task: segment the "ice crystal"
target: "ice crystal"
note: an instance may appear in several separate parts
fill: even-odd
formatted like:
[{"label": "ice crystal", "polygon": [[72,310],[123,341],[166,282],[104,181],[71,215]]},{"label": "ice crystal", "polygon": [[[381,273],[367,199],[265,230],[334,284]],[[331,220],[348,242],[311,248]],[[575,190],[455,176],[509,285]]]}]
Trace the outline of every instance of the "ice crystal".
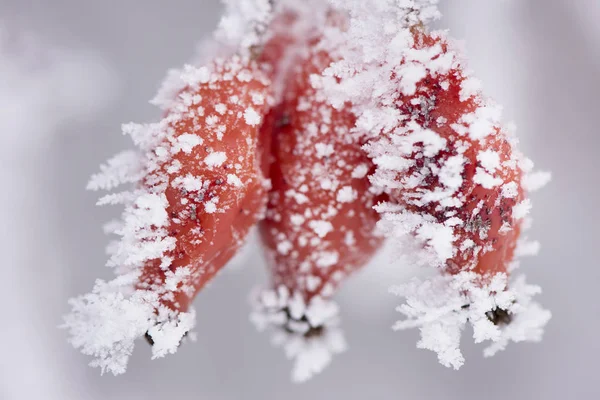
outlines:
[{"label": "ice crystal", "polygon": [[[195,88],[233,79],[243,84],[254,78],[242,65],[258,57],[272,34],[289,34],[273,85],[279,101],[299,55],[309,52],[305,43],[295,47],[296,36],[309,35],[330,61],[322,73],[309,77],[314,93],[299,100],[295,110],[303,113],[318,101],[318,118],[329,119],[333,109],[349,108],[356,118],[355,128],[321,126],[365,143],[363,148],[374,164],[374,173],[367,164],[352,166],[351,178],[362,179],[368,175],[373,193],[388,195],[390,200],[374,206],[380,215],[379,230],[399,242],[414,264],[438,267],[437,276],[393,288],[394,293],[407,299],[399,310],[405,317],[394,328],[420,327],[422,337],[417,346],[435,351],[441,363],[458,369],[464,361],[458,344],[467,324],[473,327],[475,342],[492,341],[485,354],[492,355],[511,341],[538,341],[550,314],[530,299],[541,290],[519,278],[509,282],[506,273],[478,274],[478,261],[495,248],[494,235],[504,239],[526,229],[531,204],[525,193],[547,184],[549,174],[532,172],[533,164],[516,150],[516,136],[501,124],[501,107],[483,95],[480,81],[472,76],[461,52],[444,31],[429,31],[428,23],[440,17],[435,0],[278,0],[225,0],[227,10],[215,34],[212,56],[233,61],[227,73],[217,74],[210,65],[173,70],[153,102],[170,113],[156,125],[125,124],[122,131],[130,136],[139,151],[121,153],[107,162],[88,184],[91,190],[111,190],[123,184],[133,184],[133,189],[103,196],[98,204],[125,204],[122,220],[109,228],[121,238],[111,248],[109,263],[121,275],[111,282],[98,281],[93,292],[72,301],[74,312],[65,319],[73,344],[94,357],[93,365],[114,373],[123,373],[135,339],[148,334],[154,343],[153,358],[172,353],[193,324],[193,312],[177,312],[163,305],[163,300],[173,300],[173,292],[191,272],[185,268],[169,271],[176,242],[170,233],[165,191],[169,186],[204,198],[205,181],[199,176],[178,175],[182,165],[172,158],[204,144],[201,137],[186,133],[175,135],[172,126],[186,116],[200,116],[206,130],[220,140],[228,133],[221,121],[242,100],[236,95],[204,109]],[[345,350],[345,343],[337,327],[337,307],[328,300],[334,287],[309,274],[302,278],[302,287],[312,291],[322,286],[320,293],[309,300],[283,286],[262,293],[252,320],[260,327],[274,327],[276,341],[295,362],[293,377],[296,382],[306,380],[330,363],[332,355]],[[317,244],[335,229],[328,219],[337,212],[334,207],[319,214],[290,215],[291,224],[298,228],[306,223]],[[157,259],[166,279],[162,287],[143,290],[134,286],[144,264]],[[331,177],[324,176],[309,184],[334,193],[337,204],[354,203],[359,195],[349,186],[338,187]],[[258,92],[237,115],[251,128],[263,123],[257,110],[267,99]],[[339,263],[340,252],[322,250],[311,255],[317,267],[326,269]],[[209,170],[235,162],[223,152],[212,151],[200,161]],[[307,184],[289,188],[282,196],[300,205],[308,203]],[[331,143],[309,142],[316,159],[329,159],[336,153]],[[226,209],[217,195],[203,202],[204,212],[215,215]],[[218,181],[235,191],[244,186],[244,178],[233,172]],[[535,254],[539,245],[522,239],[514,252],[518,255]],[[270,256],[291,254],[293,244],[283,236]],[[302,133],[304,141],[319,138],[318,124],[308,124]],[[298,23],[268,30],[290,11]],[[511,274],[517,261],[499,268]],[[492,230],[490,214],[503,223]],[[357,243],[352,234],[344,238],[349,247]],[[320,27],[318,36],[310,29]]]},{"label": "ice crystal", "polygon": [[194,327],[195,313],[193,309],[186,313],[177,313],[160,304],[157,293],[138,290],[128,295],[128,287],[137,276],[122,276],[110,282],[97,281],[92,292],[71,300],[73,312],[64,318],[71,335],[71,343],[85,354],[94,357],[90,365],[101,368],[102,373],[111,372],[116,375],[125,372],[127,363],[134,347],[134,341],[147,333],[153,340],[153,358],[158,358],[175,351],[184,335]]},{"label": "ice crystal", "polygon": [[[501,107],[482,94],[480,81],[472,76],[461,52],[444,31],[429,31],[428,23],[440,17],[435,0],[330,0],[330,4],[349,15],[348,23],[328,31],[321,44],[326,49],[334,49],[334,60],[321,76],[313,76],[313,83],[334,107],[339,108],[350,102],[357,119],[354,134],[364,137],[367,143],[364,147],[377,168],[370,178],[374,189],[392,195],[392,201],[379,204],[375,207],[382,217],[378,227],[388,236],[395,239],[405,252],[411,249],[413,264],[438,267],[439,275],[428,280],[395,288],[393,292],[406,298],[406,304],[398,309],[407,317],[395,328],[420,327],[422,336],[419,347],[437,351],[441,364],[458,368],[464,361],[459,349],[460,336],[467,322],[473,326],[475,342],[490,340],[494,343],[484,354],[491,355],[510,341],[538,340],[550,315],[530,299],[539,289],[516,279],[509,286],[505,275],[481,276],[471,270],[478,266],[478,259],[494,249],[492,240],[487,240],[490,228],[479,215],[499,209],[504,221],[498,232],[502,237],[515,229],[525,230],[531,203],[521,192],[537,189],[549,181],[549,174],[532,172],[532,163],[517,151],[515,135],[501,124]],[[478,193],[479,188],[495,193],[496,201],[489,206],[482,201],[467,215],[469,193]],[[449,105],[443,103],[444,91],[456,94],[465,112],[460,115],[437,110]],[[521,239],[515,255],[536,253],[539,244]],[[512,319],[510,324],[500,327],[489,318],[497,309]],[[470,179],[466,171],[474,163],[476,167]],[[448,269],[457,267],[462,262],[462,269],[449,274]],[[508,143],[502,147],[496,144],[503,140]]]},{"label": "ice crystal", "polygon": [[[154,102],[170,112],[156,124],[123,124],[123,133],[129,136],[138,149],[120,153],[100,167],[100,172],[92,176],[88,185],[89,190],[112,190],[128,184],[128,189],[102,196],[98,205],[123,204],[124,208],[120,220],[107,226],[106,231],[120,237],[109,246],[110,257],[106,265],[115,268],[118,277],[108,282],[98,280],[91,293],[69,300],[73,311],[65,317],[63,327],[69,331],[71,344],[93,358],[91,365],[100,368],[102,372],[123,373],[134,347],[135,340],[145,336],[152,342],[152,358],[158,358],[175,352],[182,339],[195,325],[195,312],[190,308],[179,309],[177,292],[190,298],[195,294],[193,282],[206,272],[202,267],[192,271],[188,265],[174,266],[177,237],[172,228],[181,221],[168,212],[174,206],[167,197],[167,189],[171,188],[187,194],[194,193],[207,214],[218,213],[229,206],[217,196],[205,196],[207,180],[191,174],[180,174],[182,167],[178,157],[189,155],[208,138],[213,143],[221,142],[227,128],[218,121],[232,114],[243,128],[256,126],[262,122],[257,110],[263,111],[271,102],[271,97],[258,92],[259,87],[265,87],[268,81],[262,74],[249,72],[252,54],[249,47],[254,45],[270,11],[270,2],[266,0],[227,1],[229,8],[220,25],[218,38],[239,50],[236,54],[214,58],[211,63],[197,67],[188,65],[172,74]],[[206,155],[201,161],[208,172],[232,162],[227,179],[217,179],[215,185],[230,190],[234,197],[243,195],[247,182],[256,177],[242,170],[242,165],[253,165],[254,154],[243,154],[230,161],[227,153],[206,147]],[[226,86],[251,82],[256,83],[250,94],[241,89],[238,97],[231,96],[229,104],[210,104],[204,98],[204,104],[215,113],[210,115],[201,104],[204,93],[201,89],[226,90]],[[144,271],[155,263],[160,277],[141,281]],[[233,231],[231,247],[242,242]],[[190,205],[190,218],[195,218],[196,206]],[[190,200],[181,198],[182,206]],[[249,137],[245,144],[253,143]]]},{"label": "ice crystal", "polygon": [[306,304],[301,293],[297,292],[291,294],[285,286],[280,286],[276,289],[262,291],[254,300],[254,310],[251,316],[251,320],[259,331],[270,330],[272,335],[272,341],[275,346],[283,348],[287,358],[293,360],[292,380],[298,383],[306,381],[322,371],[331,363],[333,356],[346,351],[346,344],[343,333],[339,327],[338,305],[319,296],[314,297]]},{"label": "ice crystal", "polygon": [[453,276],[441,275],[425,280],[415,280],[403,285],[393,287],[389,290],[394,294],[406,298],[406,303],[396,308],[405,318],[394,325],[395,330],[417,327],[421,330],[421,340],[417,343],[418,347],[436,352],[441,365],[457,369],[465,363],[459,344],[461,334],[467,325],[472,326],[474,343],[488,341],[492,342],[484,351],[485,356],[491,356],[505,348],[509,341],[541,341],[543,327],[550,318],[550,313],[531,300],[533,296],[542,291],[538,286],[526,284],[523,275],[509,283],[506,274],[498,274],[488,283],[481,283],[481,277],[472,272],[462,272]]}]

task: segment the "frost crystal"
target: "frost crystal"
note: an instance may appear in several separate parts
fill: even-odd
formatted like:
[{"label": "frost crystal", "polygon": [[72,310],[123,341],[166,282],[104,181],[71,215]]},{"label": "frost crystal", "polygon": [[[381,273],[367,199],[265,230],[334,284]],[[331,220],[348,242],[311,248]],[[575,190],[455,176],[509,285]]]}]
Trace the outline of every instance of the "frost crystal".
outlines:
[{"label": "frost crystal", "polygon": [[[250,46],[254,46],[270,12],[270,2],[266,0],[227,1],[229,11],[222,20],[217,37],[238,50],[224,58],[216,57],[207,66],[195,67],[188,65],[181,70],[172,72],[154,103],[169,111],[160,122],[149,124],[124,124],[123,133],[130,136],[137,149],[119,154],[100,167],[100,172],[92,176],[88,186],[89,190],[112,190],[123,185],[130,185],[129,190],[108,194],[98,201],[98,205],[123,204],[124,208],[120,221],[107,225],[106,232],[119,236],[119,240],[109,246],[110,257],[106,265],[115,268],[118,277],[108,282],[97,281],[92,292],[70,300],[72,312],[64,318],[64,328],[69,331],[71,344],[93,358],[91,365],[114,374],[124,373],[136,339],[146,336],[152,343],[152,359],[176,352],[181,341],[194,326],[195,312],[184,302],[192,299],[201,279],[210,279],[218,266],[211,260],[184,259],[184,251],[176,252],[183,218],[197,222],[197,206],[202,206],[207,214],[216,214],[231,207],[233,200],[245,197],[248,182],[263,188],[262,176],[257,169],[243,169],[244,165],[254,165],[255,152],[242,150],[242,145],[251,148],[255,145],[248,127],[261,124],[261,115],[272,102],[266,77],[254,68]],[[220,120],[228,118],[245,141],[231,154],[213,149],[221,143],[228,128]],[[192,247],[205,242],[200,228],[195,225],[187,239]],[[212,104],[207,94],[228,98],[232,86],[238,95],[229,97],[230,104]],[[232,233],[230,250],[241,244],[245,235],[228,226]],[[226,163],[228,174],[220,177],[214,171]],[[226,190],[230,197],[218,195]],[[180,212],[174,211],[177,206],[185,209]],[[230,156],[238,151],[234,160]]]},{"label": "frost crystal", "polygon": [[[370,177],[373,189],[390,195],[390,200],[374,207],[381,215],[380,230],[399,243],[415,264],[438,267],[440,272],[436,278],[395,288],[395,293],[406,298],[406,304],[398,309],[406,316],[395,328],[420,327],[422,336],[419,347],[437,351],[441,364],[458,368],[464,361],[459,349],[460,336],[467,322],[473,326],[475,342],[490,340],[494,343],[484,354],[491,355],[511,341],[538,340],[550,315],[530,299],[540,289],[517,279],[508,285],[506,275],[495,270],[495,263],[502,263],[501,271],[511,272],[510,259],[496,261],[495,246],[515,248],[517,229],[523,232],[531,204],[525,192],[537,189],[549,181],[548,173],[531,173],[533,165],[515,149],[516,140],[511,132],[500,125],[502,108],[481,93],[481,81],[472,77],[458,48],[443,31],[428,32],[427,24],[440,16],[434,0],[329,0],[330,4],[349,15],[348,24],[328,30],[321,44],[324,49],[335,49],[334,60],[321,76],[312,76],[313,86],[319,89],[330,104],[339,109],[350,102],[357,119],[353,134],[366,138],[364,148],[375,164],[375,171]],[[527,243],[523,238],[515,250],[516,256],[537,252],[537,243]]]},{"label": "frost crystal", "polygon": [[[208,154],[197,161],[211,171],[227,166],[228,174],[214,181],[234,192],[245,186],[247,179],[239,174],[238,167],[249,160],[211,149],[198,134],[175,132],[173,127],[185,117],[194,120],[193,128],[222,141],[228,134],[224,119],[236,114],[246,129],[261,124],[263,115],[257,111],[267,100],[262,93],[250,93],[250,105],[237,95],[211,103],[193,89],[236,80],[238,86],[257,78],[244,66],[259,56],[272,30],[273,6],[289,11],[301,21],[286,31],[283,43],[287,49],[276,67],[292,71],[296,57],[306,50],[305,45],[294,47],[295,35],[304,35],[318,25],[316,61],[322,49],[327,59],[323,73],[311,75],[312,97],[299,99],[294,111],[307,112],[318,101],[320,114],[311,118],[331,119],[332,107],[339,111],[347,107],[357,119],[353,130],[307,123],[304,139],[309,140],[337,129],[353,140],[358,139],[374,165],[353,165],[351,175],[356,180],[369,176],[372,194],[385,194],[390,200],[373,207],[380,214],[379,231],[399,242],[416,264],[440,268],[437,277],[392,288],[393,293],[406,298],[406,304],[397,309],[406,317],[395,325],[395,330],[418,326],[422,332],[418,347],[435,351],[443,365],[458,368],[465,362],[458,345],[466,324],[472,325],[474,342],[492,341],[484,355],[492,355],[512,341],[538,341],[550,314],[530,299],[541,290],[519,278],[509,282],[507,275],[517,263],[511,256],[536,253],[538,244],[523,240],[516,246],[517,235],[527,227],[531,204],[524,191],[536,190],[549,181],[549,174],[532,172],[533,165],[516,150],[516,138],[500,124],[502,108],[481,93],[481,82],[472,76],[457,48],[444,31],[428,32],[427,24],[440,17],[435,0],[279,0],[224,0],[227,10],[214,36],[215,66],[189,66],[171,72],[153,103],[170,112],[157,124],[125,124],[123,130],[140,150],[121,153],[108,161],[87,185],[92,190],[111,190],[123,184],[134,184],[131,190],[102,196],[98,204],[125,204],[122,220],[108,229],[121,237],[112,247],[108,266],[116,267],[119,277],[109,282],[98,281],[91,293],[72,300],[73,312],[64,319],[74,345],[95,358],[91,364],[116,374],[123,373],[135,339],[147,335],[153,342],[153,359],[174,352],[185,334],[193,327],[194,311],[178,312],[163,303],[176,303],[175,289],[192,296],[194,291],[184,283],[197,278],[187,266],[171,270],[176,244],[169,226],[180,222],[168,212],[167,190],[171,188],[196,195],[206,213],[218,215],[229,207],[214,193],[205,200],[206,178],[180,172],[183,165],[173,157],[192,153],[197,146],[206,146]],[[261,293],[252,319],[260,328],[273,327],[275,340],[295,362],[293,380],[304,381],[331,363],[332,355],[344,351],[346,345],[338,328],[337,307],[327,299],[335,288],[317,276],[307,275],[301,285],[311,291],[323,286],[305,305],[303,294],[282,287]],[[339,211],[333,208],[289,216],[297,230],[306,223],[314,238],[299,237],[298,244],[316,246],[335,230],[329,219]],[[309,183],[334,194],[337,204],[355,203],[360,195],[350,186],[338,185],[330,175]],[[343,255],[335,249],[312,253],[310,262],[323,269],[335,266]],[[157,262],[165,283],[136,286],[146,263]],[[289,189],[280,195],[301,205],[309,202],[307,183]],[[336,154],[332,144],[311,141],[317,159],[327,160]],[[280,237],[272,256],[292,254],[294,246],[287,237]],[[287,74],[279,72],[273,83],[276,98],[282,98]],[[499,269],[489,259],[501,245],[507,245]],[[351,247],[358,241],[351,233],[344,240]],[[231,62],[223,72],[223,59]],[[188,217],[197,218],[195,207]]]},{"label": "frost crystal", "polygon": [[73,310],[65,319],[65,325],[69,330],[72,338],[71,343],[85,354],[95,357],[89,365],[101,368],[102,373],[111,372],[116,375],[124,373],[136,339],[148,333],[154,342],[153,351],[153,358],[158,358],[175,351],[184,335],[194,327],[195,313],[192,309],[186,313],[177,313],[159,304],[157,293],[138,290],[128,296],[121,292],[121,284],[128,284],[127,280],[137,278],[124,276],[107,283],[98,279],[92,293],[70,300]]},{"label": "frost crystal", "polygon": [[221,20],[215,36],[220,42],[230,45],[235,48],[250,49],[261,42],[261,35],[265,32],[272,15],[272,0],[222,0],[226,7],[226,11],[225,15]]},{"label": "frost crystal", "polygon": [[294,360],[292,380],[298,383],[306,381],[322,371],[331,363],[333,356],[346,351],[346,343],[342,332],[339,327],[338,306],[334,303],[317,296],[313,297],[307,305],[304,301],[301,293],[295,293],[291,294],[285,286],[280,286],[275,290],[269,290],[261,292],[254,301],[254,312],[249,316],[259,331],[269,329],[272,333],[272,341],[275,346],[283,348],[287,358]]},{"label": "frost crystal", "polygon": [[395,331],[419,326],[422,339],[418,342],[417,347],[437,352],[440,364],[457,369],[465,362],[459,347],[460,335],[468,323],[473,329],[473,338],[476,343],[487,341],[493,342],[483,351],[486,356],[491,356],[505,348],[509,341],[541,341],[543,327],[550,318],[551,314],[532,301],[532,296],[541,292],[540,287],[526,284],[524,277],[519,277],[511,282],[509,287],[506,274],[498,274],[487,284],[482,284],[481,277],[471,272],[463,272],[454,276],[442,275],[423,281],[415,280],[407,284],[390,288],[392,293],[406,298],[406,303],[396,309],[406,317],[394,325]]}]

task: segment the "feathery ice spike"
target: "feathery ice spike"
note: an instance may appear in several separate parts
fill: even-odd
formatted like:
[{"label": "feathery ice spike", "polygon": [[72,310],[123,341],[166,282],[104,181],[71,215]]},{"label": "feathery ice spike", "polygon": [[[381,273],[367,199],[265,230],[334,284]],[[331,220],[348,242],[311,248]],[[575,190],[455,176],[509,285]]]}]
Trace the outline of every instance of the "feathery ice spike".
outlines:
[{"label": "feathery ice spike", "polygon": [[366,264],[384,240],[374,233],[379,216],[373,208],[379,199],[371,190],[367,175],[373,170],[373,164],[362,150],[360,138],[350,134],[356,120],[348,108],[337,110],[327,104],[310,82],[312,74],[320,74],[331,62],[328,52],[317,47],[318,37],[323,28],[318,26],[313,32],[308,32],[301,49],[297,53],[285,80],[287,85],[281,103],[274,108],[275,119],[270,176],[272,185],[265,219],[258,224],[270,271],[272,289],[264,291],[258,295],[252,319],[261,330],[268,326],[272,327],[275,343],[284,348],[288,357],[294,359],[292,379],[297,382],[305,381],[321,371],[331,362],[333,355],[346,349],[342,333],[338,326],[338,306],[330,300],[339,284],[349,275]]},{"label": "feathery ice spike", "polygon": [[470,324],[475,342],[492,341],[483,354],[492,355],[512,341],[539,341],[551,314],[531,299],[542,290],[513,275],[520,256],[536,253],[538,245],[520,238],[530,224],[528,194],[548,182],[549,174],[532,172],[533,164],[518,151],[516,136],[500,124],[501,108],[484,95],[446,31],[429,31],[428,23],[440,17],[435,0],[224,0],[227,10],[213,38],[205,65],[172,72],[154,101],[166,115],[158,124],[123,126],[139,149],[114,156],[89,183],[90,190],[112,190],[126,183],[133,188],[101,197],[99,204],[124,204],[122,219],[106,229],[122,237],[109,248],[117,277],[109,282],[97,280],[92,292],[69,301],[74,309],[64,320],[74,346],[94,358],[90,364],[118,375],[124,372],[136,339],[146,336],[152,344],[153,359],[173,352],[194,325],[193,298],[236,252],[252,226],[258,224],[270,268],[271,288],[258,294],[252,319],[259,327],[272,329],[275,341],[294,361],[293,380],[303,382],[326,367],[346,346],[338,324],[338,308],[331,299],[342,280],[365,264],[388,236],[415,264],[437,268],[435,276],[393,287],[389,291],[407,299],[397,310],[404,316],[393,328],[420,327],[419,347],[435,351],[442,365],[458,368],[465,362],[459,347],[461,332]]},{"label": "feathery ice spike", "polygon": [[112,254],[108,265],[116,268],[118,277],[109,282],[98,280],[92,292],[71,300],[73,312],[65,317],[64,327],[70,331],[72,345],[94,358],[91,365],[116,374],[125,372],[127,361],[133,350],[135,339],[145,336],[152,345],[153,359],[175,352],[181,340],[194,326],[195,314],[190,304],[197,293],[229,260],[242,244],[249,230],[265,212],[268,184],[264,149],[268,149],[270,137],[261,135],[261,126],[273,102],[270,81],[260,66],[246,50],[215,60],[201,68],[187,66],[179,75],[178,93],[165,104],[166,115],[160,122],[146,125],[126,124],[123,129],[140,149],[123,153],[111,159],[89,183],[89,188],[110,190],[122,184],[133,184],[133,190],[107,195],[100,199],[99,204],[125,204],[122,220],[110,225],[109,230],[122,238],[110,248]]},{"label": "feathery ice spike", "polygon": [[[419,0],[400,2],[385,0],[332,0],[335,4],[351,16],[344,43],[338,47],[339,61],[332,64],[324,73],[320,83],[332,104],[336,107],[351,101],[357,117],[356,132],[371,136],[364,148],[377,167],[370,178],[374,187],[390,195],[390,200],[375,207],[383,217],[379,225],[388,236],[397,239],[407,253],[415,249],[414,263],[440,268],[438,276],[423,282],[416,281],[391,289],[393,293],[406,297],[408,302],[397,309],[406,317],[393,328],[421,327],[419,347],[435,351],[443,365],[459,368],[464,360],[459,348],[460,335],[467,323],[473,325],[475,342],[490,340],[494,343],[484,352],[489,356],[505,347],[508,341],[538,341],[550,314],[530,299],[540,288],[525,284],[521,278],[509,284],[508,275],[517,265],[515,255],[530,247],[518,242],[521,231],[525,228],[530,207],[527,191],[547,180],[547,175],[530,175],[531,163],[516,150],[517,139],[500,125],[501,108],[481,94],[479,81],[471,76],[460,55],[444,32],[427,32],[427,22],[440,16],[433,0]],[[339,33],[332,35],[334,41],[340,37]]]}]

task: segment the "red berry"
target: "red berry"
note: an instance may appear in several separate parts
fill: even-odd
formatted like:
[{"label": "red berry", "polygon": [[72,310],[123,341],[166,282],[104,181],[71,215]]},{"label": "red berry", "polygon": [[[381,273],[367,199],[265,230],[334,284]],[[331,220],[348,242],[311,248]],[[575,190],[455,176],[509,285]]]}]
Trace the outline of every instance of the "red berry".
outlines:
[{"label": "red berry", "polygon": [[[397,130],[370,144],[367,149],[376,154],[384,146],[401,150],[402,168],[390,167],[391,156],[378,154],[375,161],[380,167],[373,180],[383,179],[396,182],[389,191],[391,201],[403,206],[406,212],[421,216],[421,227],[417,228],[416,234],[441,260],[446,271],[455,274],[462,271],[471,270],[482,276],[492,276],[499,272],[507,272],[512,261],[520,230],[519,217],[513,210],[525,199],[521,183],[522,173],[510,136],[496,124],[490,124],[486,113],[494,113],[493,105],[488,105],[477,90],[469,91],[473,83],[456,61],[448,71],[438,74],[431,72],[416,83],[415,90],[406,95],[402,92],[395,101],[404,118]],[[448,44],[440,38],[415,31],[415,50],[432,51],[431,64],[448,55]],[[429,223],[437,224],[437,228],[448,229],[451,237],[436,237],[439,233],[427,231]]]},{"label": "red berry", "polygon": [[530,298],[540,290],[537,286],[528,285],[521,279],[508,280],[508,274],[512,271],[517,243],[529,205],[525,195],[523,175],[527,172],[527,162],[516,149],[516,140],[500,124],[500,108],[481,93],[478,82],[465,69],[459,56],[441,33],[426,34],[421,26],[398,34],[408,45],[393,60],[401,63],[362,70],[354,81],[391,72],[390,81],[376,91],[381,94],[376,106],[366,104],[356,126],[369,126],[374,114],[384,117],[365,148],[377,166],[371,178],[374,186],[387,191],[390,201],[377,207],[382,214],[382,230],[409,242],[416,238],[414,258],[417,263],[439,267],[441,271],[423,282],[418,279],[393,288],[392,292],[406,298],[406,303],[396,309],[406,317],[394,325],[394,329],[420,327],[421,337],[417,347],[435,351],[442,365],[458,368],[465,362],[459,347],[461,334],[467,323],[473,327],[473,337],[477,343],[488,340],[495,342],[484,351],[488,356],[504,348],[509,341],[538,341],[550,315]]},{"label": "red berry", "polygon": [[[271,103],[268,81],[262,78],[257,63],[235,59],[216,62],[209,81],[201,83],[196,87],[188,87],[178,95],[184,100],[166,116],[177,115],[168,126],[170,149],[190,140],[197,145],[178,152],[143,179],[150,192],[165,192],[168,205],[166,211],[169,217],[168,231],[176,245],[160,259],[149,260],[144,267],[138,289],[160,290],[164,286],[167,274],[175,273],[182,268],[186,269],[185,276],[177,285],[177,291],[170,290],[163,294],[169,306],[185,312],[196,294],[232,257],[243,242],[248,231],[263,213],[266,200],[265,172],[264,165],[266,158],[263,149],[269,148],[269,135],[260,135],[262,123]],[[165,266],[165,259],[172,260]]]},{"label": "red berry", "polygon": [[293,375],[294,381],[303,381],[320,371],[330,362],[332,354],[344,350],[345,343],[340,333],[334,328],[337,321],[337,307],[329,301],[338,286],[346,277],[365,265],[384,240],[374,233],[379,215],[373,208],[380,198],[370,188],[368,177],[374,165],[361,148],[361,138],[350,133],[356,121],[348,106],[338,110],[330,106],[320,92],[311,85],[311,75],[320,73],[331,61],[327,52],[317,50],[317,40],[307,39],[308,43],[296,55],[284,80],[286,85],[282,100],[272,113],[274,119],[272,153],[270,176],[272,185],[265,219],[258,224],[269,266],[272,291],[263,292],[259,306],[263,313],[254,315],[258,325],[272,323],[283,328],[278,334],[291,336],[283,340],[288,356],[296,359]]},{"label": "red berry", "polygon": [[297,59],[286,80],[287,86],[282,102],[273,111],[275,118],[270,175],[272,185],[265,219],[259,225],[270,266],[273,287],[285,286],[292,292],[300,292],[307,303],[314,296],[330,297],[341,280],[365,264],[383,241],[373,233],[379,216],[372,208],[377,202],[377,196],[371,191],[367,176],[372,170],[372,163],[361,149],[360,139],[350,133],[356,121],[348,106],[338,111],[327,104],[310,82],[310,75],[320,73],[331,60],[325,52],[317,52],[311,48],[312,54]]},{"label": "red berry", "polygon": [[121,183],[136,183],[134,191],[106,196],[101,203],[126,203],[122,220],[113,231],[123,237],[113,248],[109,264],[118,268],[119,277],[109,282],[97,281],[93,292],[72,300],[73,312],[64,319],[72,337],[72,343],[86,354],[94,356],[93,365],[117,374],[124,372],[136,338],[146,335],[153,345],[153,358],[161,357],[176,350],[182,338],[194,326],[194,311],[189,306],[196,294],[232,257],[243,242],[249,230],[264,213],[267,197],[268,183],[265,176],[267,164],[265,149],[270,147],[270,136],[261,135],[261,128],[272,103],[270,84],[256,63],[247,57],[233,56],[226,59],[217,59],[209,67],[185,69],[180,76],[186,85],[169,104],[165,118],[159,123],[148,125],[127,125],[124,129],[142,150],[139,154],[124,153],[112,159],[90,183],[92,189],[109,189]]}]

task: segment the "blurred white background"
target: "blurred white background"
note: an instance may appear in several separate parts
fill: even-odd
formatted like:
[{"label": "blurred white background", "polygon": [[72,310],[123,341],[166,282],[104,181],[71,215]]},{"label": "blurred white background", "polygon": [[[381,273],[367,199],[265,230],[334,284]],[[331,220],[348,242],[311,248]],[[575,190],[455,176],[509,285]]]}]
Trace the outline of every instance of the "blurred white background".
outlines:
[{"label": "blurred white background", "polygon": [[523,260],[523,271],[545,290],[540,300],[554,313],[542,344],[517,344],[493,358],[484,360],[478,347],[465,342],[467,363],[458,373],[438,365],[433,353],[415,349],[418,331],[392,333],[395,300],[385,289],[402,278],[388,268],[389,255],[385,255],[344,287],[339,296],[350,351],[338,357],[326,372],[301,386],[289,384],[290,363],[248,321],[247,295],[253,286],[264,281],[263,262],[254,244],[197,299],[199,341],[187,344],[176,355],[150,362],[150,348],[138,344],[127,374],[115,378],[85,366],[89,360],[70,347],[65,332],[57,329],[70,297],[88,291],[97,277],[109,278],[113,272],[104,266],[106,239],[100,226],[120,210],[95,208],[96,195],[83,190],[88,178],[107,157],[131,144],[119,134],[121,122],[156,120],[160,112],[148,104],[169,67],[179,66],[192,57],[196,43],[214,29],[221,9],[217,0],[0,0],[0,195],[2,273],[0,343],[0,399],[42,399],[47,400],[98,399],[314,399],[544,399],[600,399],[598,376],[600,313],[600,266],[597,260],[600,184],[598,162],[598,124],[600,77],[600,0],[441,0],[444,17],[440,24],[466,43],[470,61],[488,93],[505,106],[505,119],[516,122],[525,153],[541,168],[554,172],[552,184],[534,195],[534,226],[528,235],[543,242],[540,256]]}]

